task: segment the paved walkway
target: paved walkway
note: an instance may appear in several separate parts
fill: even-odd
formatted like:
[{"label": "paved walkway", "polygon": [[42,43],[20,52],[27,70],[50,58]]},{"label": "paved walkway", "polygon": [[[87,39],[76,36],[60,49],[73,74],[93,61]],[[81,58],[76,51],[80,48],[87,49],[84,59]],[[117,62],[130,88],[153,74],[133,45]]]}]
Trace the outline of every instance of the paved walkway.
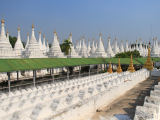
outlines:
[{"label": "paved walkway", "polygon": [[88,120],[132,120],[134,118],[136,106],[143,106],[145,96],[149,96],[150,94],[151,89],[152,91],[154,85],[157,84],[157,81],[159,77],[148,77],[146,80],[141,83],[137,85],[132,89],[127,92],[123,95],[111,103],[110,105],[106,106],[102,109],[97,112],[87,119]]}]

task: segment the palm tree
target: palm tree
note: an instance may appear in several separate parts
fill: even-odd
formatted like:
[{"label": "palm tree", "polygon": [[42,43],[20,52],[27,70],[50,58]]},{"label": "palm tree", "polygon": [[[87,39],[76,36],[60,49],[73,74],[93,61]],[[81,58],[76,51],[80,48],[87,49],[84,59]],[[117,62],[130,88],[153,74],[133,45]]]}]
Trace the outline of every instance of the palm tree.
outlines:
[{"label": "palm tree", "polygon": [[71,46],[73,46],[72,41],[71,43],[69,39],[66,39],[62,42],[64,43],[60,46],[62,47],[64,51],[67,56],[69,55],[70,52],[71,54]]}]

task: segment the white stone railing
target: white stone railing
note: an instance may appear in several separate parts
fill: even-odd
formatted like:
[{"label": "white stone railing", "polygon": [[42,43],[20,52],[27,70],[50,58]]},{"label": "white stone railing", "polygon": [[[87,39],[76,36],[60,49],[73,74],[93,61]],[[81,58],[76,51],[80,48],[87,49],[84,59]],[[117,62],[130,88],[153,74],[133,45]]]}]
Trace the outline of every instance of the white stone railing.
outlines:
[{"label": "white stone railing", "polygon": [[160,120],[160,81],[157,86],[156,84],[154,87],[154,91],[152,90],[151,89],[150,96],[146,96],[144,101],[144,105],[142,106],[137,106],[136,108],[134,120]]},{"label": "white stone railing", "polygon": [[142,69],[133,73],[128,72],[124,72],[119,74],[115,73],[110,74],[106,73],[96,75],[68,81],[43,86],[39,86],[35,88],[31,89],[24,90],[12,92],[5,94],[4,93],[0,95],[0,119],[6,120],[11,119],[24,119],[31,120],[49,118],[47,119],[53,118],[58,120],[58,118],[68,120],[79,118],[79,119],[83,118],[87,115],[94,112],[101,107],[108,104],[119,96],[123,94],[130,89],[135,85],[143,80],[150,75],[146,69]]}]

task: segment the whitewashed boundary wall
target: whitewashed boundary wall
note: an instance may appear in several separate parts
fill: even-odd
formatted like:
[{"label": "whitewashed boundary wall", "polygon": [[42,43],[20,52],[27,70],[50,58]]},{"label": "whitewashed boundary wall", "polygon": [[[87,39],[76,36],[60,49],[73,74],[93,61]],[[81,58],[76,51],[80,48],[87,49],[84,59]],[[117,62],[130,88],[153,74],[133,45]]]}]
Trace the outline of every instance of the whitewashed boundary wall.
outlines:
[{"label": "whitewashed boundary wall", "polygon": [[157,86],[156,84],[154,87],[154,91],[152,90],[151,89],[150,96],[146,96],[144,101],[144,105],[142,106],[137,106],[136,108],[134,120],[160,120],[160,81]]},{"label": "whitewashed boundary wall", "polygon": [[160,76],[160,70],[159,70],[156,68],[154,68],[151,72],[151,76]]},{"label": "whitewashed boundary wall", "polygon": [[115,73],[110,74],[106,73],[95,75],[73,80],[40,86],[32,89],[23,89],[19,92],[18,90],[13,93],[4,94],[4,93],[0,95],[0,119],[5,120],[42,120],[46,119],[61,120],[75,120],[82,119],[88,116],[92,113],[96,112],[96,110],[101,108],[110,103],[117,98],[122,95],[127,91],[132,88],[137,84],[141,82],[146,79],[149,75],[149,71],[145,69],[141,69],[141,70],[131,73],[127,71],[119,74]]}]

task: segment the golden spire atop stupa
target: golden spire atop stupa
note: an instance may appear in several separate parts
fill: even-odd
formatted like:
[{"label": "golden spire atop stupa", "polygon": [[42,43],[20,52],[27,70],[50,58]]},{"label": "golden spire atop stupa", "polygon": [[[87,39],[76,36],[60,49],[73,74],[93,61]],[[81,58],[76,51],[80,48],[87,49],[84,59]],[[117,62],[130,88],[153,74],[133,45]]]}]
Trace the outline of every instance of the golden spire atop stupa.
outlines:
[{"label": "golden spire atop stupa", "polygon": [[19,24],[18,25],[18,31],[20,31]]},{"label": "golden spire atop stupa", "polygon": [[110,39],[110,35],[109,33],[109,38],[107,39]]},{"label": "golden spire atop stupa", "polygon": [[7,33],[9,33],[8,28],[7,29]]},{"label": "golden spire atop stupa", "polygon": [[132,60],[132,55],[131,53],[131,57],[129,66],[127,70],[127,71],[134,72],[135,72],[135,71]]},{"label": "golden spire atop stupa", "polygon": [[42,36],[45,37],[45,35]]},{"label": "golden spire atop stupa", "polygon": [[72,36],[71,30],[70,32],[70,36]]},{"label": "golden spire atop stupa", "polygon": [[99,34],[101,37],[101,31],[100,29],[100,34]]},{"label": "golden spire atop stupa", "polygon": [[80,39],[81,41],[81,36]]},{"label": "golden spire atop stupa", "polygon": [[40,35],[41,33],[41,27],[39,33]]},{"label": "golden spire atop stupa", "polygon": [[150,56],[150,45],[148,49],[148,54],[147,59],[143,67],[144,68],[148,68],[146,69],[151,71],[153,68],[153,63]]},{"label": "golden spire atop stupa", "polygon": [[32,19],[32,28],[34,28],[33,21]]},{"label": "golden spire atop stupa", "polygon": [[121,68],[120,61],[120,57],[119,60],[118,67],[116,71],[118,73],[119,73],[123,72]]},{"label": "golden spire atop stupa", "polygon": [[94,38],[93,36],[93,40],[94,42]]},{"label": "golden spire atop stupa", "polygon": [[127,38],[126,41],[128,41]]},{"label": "golden spire atop stupa", "polygon": [[140,40],[141,42],[141,37]]},{"label": "golden spire atop stupa", "polygon": [[54,26],[54,33],[56,33],[55,28]]},{"label": "golden spire atop stupa", "polygon": [[3,15],[2,13],[2,18],[1,23],[4,23]]},{"label": "golden spire atop stupa", "polygon": [[29,30],[27,35],[28,37],[29,35]]},{"label": "golden spire atop stupa", "polygon": [[107,71],[107,72],[112,73],[113,73],[111,66],[111,61],[110,59],[109,67]]},{"label": "golden spire atop stupa", "polygon": [[83,34],[83,40],[84,38],[84,32]]}]

